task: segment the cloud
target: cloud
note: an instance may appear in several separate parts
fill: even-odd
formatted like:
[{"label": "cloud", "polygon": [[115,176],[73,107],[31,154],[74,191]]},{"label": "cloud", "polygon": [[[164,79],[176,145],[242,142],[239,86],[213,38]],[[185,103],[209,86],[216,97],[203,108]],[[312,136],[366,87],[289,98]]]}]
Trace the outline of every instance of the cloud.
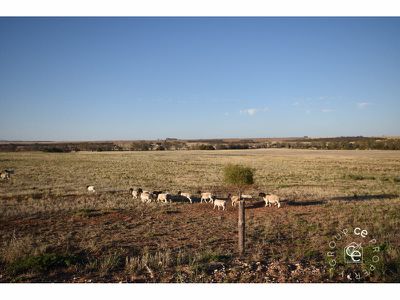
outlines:
[{"label": "cloud", "polygon": [[333,112],[334,110],[333,109],[325,108],[326,109],[321,109],[322,112],[325,113]]},{"label": "cloud", "polygon": [[263,112],[268,111],[268,108],[266,107],[262,108],[250,108],[242,110],[240,110],[240,114],[249,115],[249,116],[253,116],[257,113],[259,112]]},{"label": "cloud", "polygon": [[293,106],[299,106],[300,104],[300,102],[296,101],[297,102],[293,102],[292,105]]},{"label": "cloud", "polygon": [[254,108],[250,108],[248,109],[240,110],[241,115],[242,114],[246,114],[250,116],[251,116],[255,115],[258,111],[258,109]]},{"label": "cloud", "polygon": [[363,109],[371,105],[371,103],[367,102],[359,102],[358,101],[357,106],[359,109]]}]

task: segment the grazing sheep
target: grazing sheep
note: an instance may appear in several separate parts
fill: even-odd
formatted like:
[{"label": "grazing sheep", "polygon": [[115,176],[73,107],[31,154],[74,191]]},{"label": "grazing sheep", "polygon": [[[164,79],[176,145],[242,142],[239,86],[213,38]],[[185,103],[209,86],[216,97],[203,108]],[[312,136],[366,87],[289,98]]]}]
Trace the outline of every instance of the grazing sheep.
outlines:
[{"label": "grazing sheep", "polygon": [[267,206],[271,206],[271,204],[274,204],[278,206],[279,209],[280,207],[280,200],[278,196],[273,194],[270,194],[260,193],[259,196],[262,197],[265,202],[265,207]]},{"label": "grazing sheep", "polygon": [[129,190],[132,195],[133,199],[138,199],[141,193],[143,192],[141,188],[139,188],[136,190],[133,189],[133,188],[129,188],[131,189]]},{"label": "grazing sheep", "polygon": [[162,194],[164,192],[162,191],[153,191],[152,194],[157,198],[159,194]]},{"label": "grazing sheep", "polygon": [[191,203],[193,203],[192,199],[192,195],[189,193],[183,193],[180,191],[179,190],[177,194],[188,199],[190,202]]},{"label": "grazing sheep", "polygon": [[11,179],[11,174],[14,174],[14,169],[6,169],[2,172],[0,172],[0,179],[3,180],[7,180]]},{"label": "grazing sheep", "polygon": [[226,209],[226,202],[228,201],[220,199],[216,199],[213,201],[214,205],[213,209],[215,209],[216,206],[218,209],[218,211],[221,206],[222,210],[224,210]]},{"label": "grazing sheep", "polygon": [[169,202],[167,201],[172,202],[171,197],[172,196],[168,193],[161,193],[157,195],[157,201],[160,202],[168,203]]},{"label": "grazing sheep", "polygon": [[0,175],[0,179],[3,180],[9,180],[10,178],[10,174],[8,172],[4,171],[5,172],[1,172]]},{"label": "grazing sheep", "polygon": [[[228,197],[229,198],[231,199],[231,205],[235,207],[239,202],[240,201],[239,196],[231,196],[231,194],[229,194]],[[252,199],[252,196],[250,195],[240,195],[243,197],[241,197],[242,201],[244,199]]]},{"label": "grazing sheep", "polygon": [[90,185],[86,186],[88,192],[95,192],[95,187],[93,185]]},{"label": "grazing sheep", "polygon": [[233,195],[235,196],[231,196],[229,193],[228,198],[229,198],[231,199],[231,203],[234,208],[239,202],[240,201],[239,196]]},{"label": "grazing sheep", "polygon": [[155,198],[153,194],[147,191],[143,191],[140,195],[141,201],[144,203],[148,203],[152,202]]},{"label": "grazing sheep", "polygon": [[[212,193],[208,192],[203,193],[200,191],[197,192],[201,195],[201,204],[203,201],[203,199],[205,203],[209,202],[212,203],[215,197]],[[207,201],[208,200],[210,201]]]}]

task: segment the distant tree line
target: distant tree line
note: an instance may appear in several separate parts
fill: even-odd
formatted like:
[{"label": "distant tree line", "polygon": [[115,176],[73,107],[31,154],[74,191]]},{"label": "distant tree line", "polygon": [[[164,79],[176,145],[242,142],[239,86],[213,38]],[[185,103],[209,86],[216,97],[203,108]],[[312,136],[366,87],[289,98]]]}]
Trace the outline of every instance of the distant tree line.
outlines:
[{"label": "distant tree line", "polygon": [[65,143],[57,143],[50,143],[4,143],[0,144],[0,152],[9,152],[32,151],[40,151],[54,153],[64,153],[82,151],[110,151],[121,150],[119,146],[114,144],[111,142],[87,142]]},{"label": "distant tree line", "polygon": [[257,142],[252,141],[247,143],[243,141],[237,142],[224,142],[220,140],[213,141],[211,140],[206,143],[196,141],[196,143],[191,142],[169,142],[154,144],[147,142],[134,143],[130,150],[142,151],[147,150],[221,150],[275,148],[302,149],[329,150],[400,150],[400,139],[391,139],[385,138],[381,139],[357,137],[355,138],[345,137],[343,138],[335,138],[292,140],[285,141]]},{"label": "distant tree line", "polygon": [[345,139],[341,140],[336,138],[331,140],[323,139],[318,139],[305,141],[301,141],[279,142],[273,144],[269,144],[266,148],[282,148],[305,149],[332,150],[400,150],[400,139],[373,139],[369,138],[350,140],[352,139]]},{"label": "distant tree line", "polygon": [[0,143],[0,152],[39,151],[54,153],[64,153],[80,151],[153,151],[176,150],[218,150],[241,149],[277,148],[300,149],[333,150],[400,150],[400,138],[349,137],[338,137],[336,138],[325,138],[313,139],[307,138],[282,140],[278,141],[268,140],[259,141],[249,140],[199,140],[195,141],[171,140],[120,142],[91,142],[57,143],[53,142],[49,143],[25,143],[21,142],[17,143]]}]

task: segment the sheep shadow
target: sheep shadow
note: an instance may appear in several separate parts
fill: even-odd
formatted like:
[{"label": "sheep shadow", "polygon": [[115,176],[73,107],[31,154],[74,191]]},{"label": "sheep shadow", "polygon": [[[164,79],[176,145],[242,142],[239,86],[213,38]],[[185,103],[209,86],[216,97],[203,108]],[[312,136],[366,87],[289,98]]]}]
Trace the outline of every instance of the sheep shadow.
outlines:
[{"label": "sheep shadow", "polygon": [[[196,203],[201,203],[201,197],[199,196],[192,196],[192,199],[191,197],[193,204]],[[188,201],[187,198],[186,199],[185,197],[186,201]],[[203,202],[204,204],[204,201]]]},{"label": "sheep shadow", "polygon": [[[288,206],[299,207],[303,207],[323,205],[327,204],[329,200],[344,201],[359,201],[382,200],[387,200],[399,198],[399,195],[393,194],[378,194],[374,195],[362,195],[344,196],[332,197],[328,199],[324,200],[308,200],[304,201],[286,200],[281,200],[281,205]],[[255,209],[265,207],[265,201],[254,201],[250,202],[250,203],[246,201],[246,208]]]},{"label": "sheep shadow", "polygon": [[[280,201],[282,206],[291,206],[298,207],[309,206],[322,205],[326,204],[326,201],[321,200],[309,201],[301,201],[287,200],[283,200],[281,201]],[[254,202],[246,204],[246,208],[252,209],[263,208],[265,207],[265,202],[263,201],[254,201]]]},{"label": "sheep shadow", "polygon": [[250,202],[245,201],[246,206],[245,204],[246,209],[255,209],[265,207],[265,202],[262,200],[259,200]]},{"label": "sheep shadow", "polygon": [[[170,195],[172,202],[181,203],[190,203],[189,199],[183,196],[179,195]],[[200,197],[192,197],[192,203],[200,203]]]},{"label": "sheep shadow", "polygon": [[293,206],[309,206],[322,205],[326,204],[327,201],[321,200],[302,201],[299,201],[289,200],[285,202],[286,205]]},{"label": "sheep shadow", "polygon": [[342,196],[334,197],[330,198],[330,200],[345,201],[363,201],[378,200],[382,200],[386,199],[387,200],[394,199],[399,197],[399,195],[393,194],[385,194],[365,195],[359,195],[355,194],[351,196]]}]

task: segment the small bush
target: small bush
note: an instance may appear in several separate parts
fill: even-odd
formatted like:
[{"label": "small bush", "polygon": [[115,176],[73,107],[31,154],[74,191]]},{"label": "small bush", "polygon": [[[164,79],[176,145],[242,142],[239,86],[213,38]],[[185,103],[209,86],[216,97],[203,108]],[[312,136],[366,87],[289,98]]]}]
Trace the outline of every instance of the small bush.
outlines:
[{"label": "small bush", "polygon": [[230,260],[232,256],[233,255],[225,254],[220,254],[209,251],[208,253],[207,251],[203,253],[198,254],[197,260],[201,263],[220,262],[226,262]]},{"label": "small bush", "polygon": [[238,165],[228,164],[224,169],[224,180],[226,183],[240,188],[241,187],[248,185],[250,185],[254,183],[253,174],[253,170],[250,168]]},{"label": "small bush", "polygon": [[71,265],[75,264],[79,261],[77,257],[73,255],[62,255],[54,253],[47,253],[37,256],[29,256],[19,259],[12,263],[7,267],[7,272],[11,275],[15,275],[22,274],[28,272],[42,273],[60,267],[67,267]]}]

